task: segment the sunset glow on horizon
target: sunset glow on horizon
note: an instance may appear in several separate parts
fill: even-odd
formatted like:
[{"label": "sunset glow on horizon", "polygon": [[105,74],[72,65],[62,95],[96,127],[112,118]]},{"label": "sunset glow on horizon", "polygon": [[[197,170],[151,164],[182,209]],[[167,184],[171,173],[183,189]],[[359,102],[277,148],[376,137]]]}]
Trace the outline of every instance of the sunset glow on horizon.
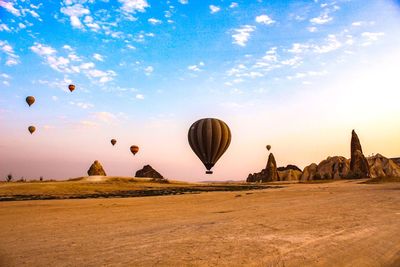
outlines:
[{"label": "sunset glow on horizon", "polygon": [[[400,157],[400,6],[398,1],[327,0],[301,1],[268,1],[122,0],[114,1],[68,0],[49,2],[7,0],[0,3],[0,180],[11,172],[16,178],[37,179],[42,176],[46,179],[63,179],[84,176],[94,160],[99,160],[109,176],[131,176],[148,163],[168,179],[188,181],[221,180],[244,180],[249,173],[257,172],[265,167],[268,155],[265,145],[270,144],[279,167],[294,164],[302,168],[314,162],[318,163],[329,156],[350,156],[351,129],[356,129],[365,154],[379,153],[387,157]],[[226,122],[232,133],[232,144],[215,166],[213,175],[206,175],[204,166],[190,148],[187,137],[188,129],[194,121],[208,117],[217,118]],[[25,96],[34,95],[37,101],[30,107],[25,103]],[[140,152],[134,156],[129,152],[130,145],[139,145]],[[32,124],[37,131],[31,135],[26,128]],[[76,90],[69,92],[68,84],[76,84]],[[118,140],[115,146],[110,145],[111,138]]]}]

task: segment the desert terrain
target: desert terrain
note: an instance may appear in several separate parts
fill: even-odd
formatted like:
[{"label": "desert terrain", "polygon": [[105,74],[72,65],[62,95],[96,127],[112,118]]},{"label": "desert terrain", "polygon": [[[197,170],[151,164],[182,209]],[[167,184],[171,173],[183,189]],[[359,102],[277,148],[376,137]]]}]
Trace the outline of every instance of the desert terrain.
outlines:
[{"label": "desert terrain", "polygon": [[400,183],[362,184],[363,180],[342,180],[337,182],[302,184],[287,184],[277,188],[230,192],[209,192],[193,194],[123,198],[71,199],[54,200],[8,201],[0,203],[0,221],[2,228],[0,235],[0,266],[289,266],[400,266]]}]

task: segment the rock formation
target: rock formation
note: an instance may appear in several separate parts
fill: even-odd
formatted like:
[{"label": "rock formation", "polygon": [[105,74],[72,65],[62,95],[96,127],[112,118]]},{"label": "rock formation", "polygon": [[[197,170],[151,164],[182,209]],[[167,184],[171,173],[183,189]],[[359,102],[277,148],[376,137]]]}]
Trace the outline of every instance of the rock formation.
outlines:
[{"label": "rock formation", "polygon": [[369,164],[370,170],[369,168],[371,178],[382,177],[400,177],[400,166],[397,164],[391,159],[389,159],[379,154],[375,154],[377,155],[372,156],[367,159]]},{"label": "rock formation", "polygon": [[299,181],[301,176],[302,176],[302,172],[298,170],[290,169],[286,169],[281,171],[278,170],[279,181]]},{"label": "rock formation", "polygon": [[290,164],[285,167],[278,167],[277,170],[280,171],[292,170],[296,170],[300,172],[302,172],[300,168],[295,165],[292,165]]},{"label": "rock formation", "polygon": [[101,164],[96,160],[95,160],[93,164],[92,164],[87,172],[89,176],[106,176],[106,174]]},{"label": "rock formation", "polygon": [[267,165],[265,171],[265,175],[262,179],[262,182],[278,181],[279,180],[278,177],[277,166],[273,153],[270,153],[268,159]]},{"label": "rock formation", "polygon": [[348,174],[348,178],[365,178],[370,177],[369,167],[368,162],[364,155],[363,154],[361,145],[358,137],[354,130],[352,131],[351,146],[351,152],[350,169],[350,173]]},{"label": "rock formation", "polygon": [[135,177],[141,177],[152,178],[163,179],[163,176],[149,165],[145,165],[144,167],[136,172]]},{"label": "rock formation", "polygon": [[317,164],[313,163],[308,166],[305,167],[303,171],[302,175],[300,179],[302,181],[306,181],[313,180],[315,175],[317,171]]},{"label": "rock formation", "polygon": [[273,154],[271,153],[270,152],[267,164],[265,169],[261,170],[261,172],[252,174],[249,174],[246,180],[248,182],[263,182],[278,181],[279,179],[276,162]]}]

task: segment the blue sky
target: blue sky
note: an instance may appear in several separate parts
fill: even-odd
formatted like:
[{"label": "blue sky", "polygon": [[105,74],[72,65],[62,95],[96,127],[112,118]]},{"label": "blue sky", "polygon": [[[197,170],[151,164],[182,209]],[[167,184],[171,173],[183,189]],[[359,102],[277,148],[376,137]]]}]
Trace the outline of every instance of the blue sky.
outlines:
[{"label": "blue sky", "polygon": [[[70,143],[69,149],[78,144],[77,149],[84,144],[92,152],[101,141],[91,143],[87,136],[96,135],[106,140],[110,137],[121,136],[149,147],[150,153],[134,166],[150,161],[158,162],[164,171],[175,177],[195,179],[202,176],[190,173],[191,167],[202,164],[187,154],[188,146],[184,136],[191,123],[201,117],[218,117],[230,123],[241,142],[238,146],[248,147],[255,142],[262,149],[269,140],[285,143],[290,137],[286,133],[302,127],[296,124],[304,117],[304,137],[318,125],[325,129],[320,120],[339,127],[329,133],[333,135],[357,126],[362,127],[368,124],[356,116],[348,124],[324,110],[325,103],[333,103],[332,99],[340,99],[344,89],[333,92],[328,87],[353,71],[359,70],[391,53],[397,56],[399,49],[399,1],[363,1],[359,0],[313,1],[154,1],[140,0],[98,1],[73,0],[55,1],[26,1],[0,1],[0,119],[6,130],[2,135],[3,158],[21,145],[26,133],[10,134],[25,131],[27,124],[36,124],[39,135],[46,133],[32,148],[46,143],[49,147],[45,158],[51,160],[50,148],[55,149],[60,141]],[[344,148],[329,153],[327,148],[300,159],[284,149],[281,153],[282,164],[295,163],[302,165],[320,160],[330,153],[344,153]],[[150,137],[156,138],[160,149],[172,151],[171,158],[185,158],[178,165],[186,165],[184,175],[172,170],[171,162],[162,157]],[[264,152],[253,153],[240,175],[263,168]],[[1,174],[22,169],[27,160],[16,153],[1,170]],[[389,58],[379,69],[383,76],[400,66]],[[28,95],[34,95],[38,101],[31,109],[27,108],[23,98]],[[380,116],[392,115],[399,110],[387,110],[384,104]],[[221,178],[231,178],[233,172],[227,167],[222,172]],[[358,100],[367,103],[373,98],[377,88],[372,88],[367,99]],[[132,166],[125,168],[118,166],[121,175],[131,173]],[[78,162],[84,166],[93,155],[89,153]],[[380,95],[396,94],[393,89],[381,89]],[[66,90],[69,83],[75,84],[77,89],[72,93]],[[296,122],[280,123],[296,116],[301,116]],[[307,109],[311,109],[316,121],[310,121]],[[82,170],[75,170],[64,175],[78,175]],[[254,131],[251,137],[241,126]],[[233,163],[241,160],[232,154]],[[298,102],[307,103],[296,109]],[[395,153],[390,147],[386,153]],[[315,102],[308,103],[313,96]],[[53,176],[59,173],[49,172]]]}]

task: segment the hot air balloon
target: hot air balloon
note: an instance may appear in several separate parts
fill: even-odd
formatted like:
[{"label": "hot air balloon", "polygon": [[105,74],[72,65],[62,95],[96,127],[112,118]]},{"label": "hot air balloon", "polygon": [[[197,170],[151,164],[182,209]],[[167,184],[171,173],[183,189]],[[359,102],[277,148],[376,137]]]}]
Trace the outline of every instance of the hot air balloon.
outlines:
[{"label": "hot air balloon", "polygon": [[266,147],[268,151],[271,149],[271,145],[267,145]]},{"label": "hot air balloon", "polygon": [[114,146],[115,145],[117,141],[115,139],[111,139],[111,144]]},{"label": "hot air balloon", "polygon": [[75,90],[75,85],[71,84],[68,86],[68,88],[70,91],[71,92]]},{"label": "hot air balloon", "polygon": [[33,126],[29,126],[28,129],[31,134],[33,134],[35,132],[36,128]]},{"label": "hot air balloon", "polygon": [[212,118],[204,118],[206,119],[201,119],[192,124],[188,132],[188,140],[191,147],[194,152],[203,163],[207,170],[205,174],[212,174],[211,169],[228,148],[230,144],[231,140],[231,133],[229,128],[226,123],[218,119]]},{"label": "hot air balloon", "polygon": [[35,102],[35,98],[32,96],[28,96],[27,98],[26,96],[26,101],[29,106],[30,106]]},{"label": "hot air balloon", "polygon": [[134,155],[139,151],[139,147],[135,145],[132,145],[130,148],[130,150],[133,154]]}]

